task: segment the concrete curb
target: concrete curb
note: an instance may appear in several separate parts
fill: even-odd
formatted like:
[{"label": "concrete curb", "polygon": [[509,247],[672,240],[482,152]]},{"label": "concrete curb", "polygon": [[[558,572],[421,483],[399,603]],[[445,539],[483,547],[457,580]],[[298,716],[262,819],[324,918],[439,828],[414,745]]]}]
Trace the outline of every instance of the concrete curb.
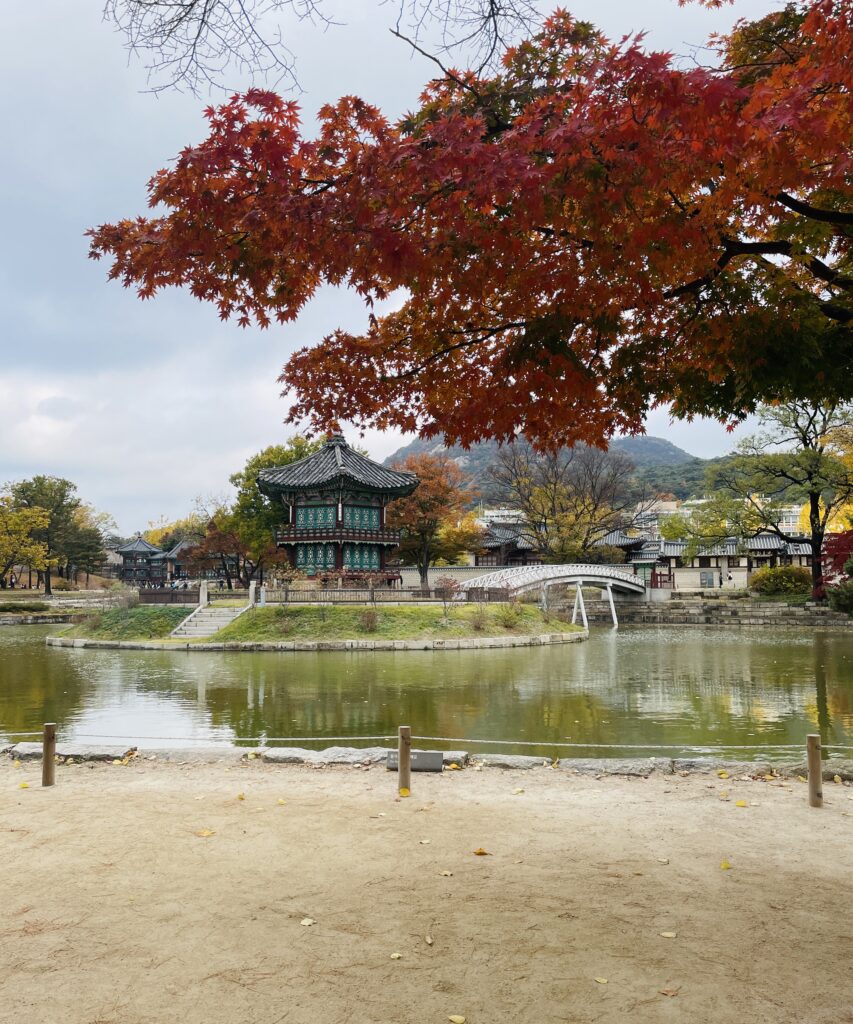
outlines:
[{"label": "concrete curb", "polygon": [[388,651],[461,650],[540,646],[580,642],[589,638],[588,630],[578,630],[568,633],[552,633],[535,635],[435,640],[342,640],[282,642],[180,643],[157,641],[113,641],[63,637],[46,637],[46,645],[55,647],[99,649],[158,650],[189,652],[255,652]]}]

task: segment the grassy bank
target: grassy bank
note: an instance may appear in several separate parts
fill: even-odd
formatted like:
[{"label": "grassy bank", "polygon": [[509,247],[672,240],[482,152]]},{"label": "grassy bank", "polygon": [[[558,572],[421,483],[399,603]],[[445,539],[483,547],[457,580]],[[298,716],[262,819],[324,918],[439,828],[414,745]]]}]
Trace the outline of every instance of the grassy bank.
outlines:
[{"label": "grassy bank", "polygon": [[266,607],[247,612],[211,638],[210,642],[234,642],[361,639],[391,640],[428,639],[457,639],[483,636],[528,635],[549,632],[570,631],[574,628],[550,616],[545,616],[534,606],[499,605],[482,607],[475,605],[453,606],[446,621],[443,606],[422,606],[408,607],[330,606]]},{"label": "grassy bank", "polygon": [[152,605],[127,609],[117,608],[91,614],[78,626],[67,631],[62,635],[84,638],[110,640],[141,640],[165,638],[193,610],[193,606],[160,606]]},{"label": "grassy bank", "polygon": [[0,601],[0,614],[8,613],[13,614],[35,613],[50,612],[50,607],[47,603],[43,602],[28,600],[14,600],[12,601]]}]

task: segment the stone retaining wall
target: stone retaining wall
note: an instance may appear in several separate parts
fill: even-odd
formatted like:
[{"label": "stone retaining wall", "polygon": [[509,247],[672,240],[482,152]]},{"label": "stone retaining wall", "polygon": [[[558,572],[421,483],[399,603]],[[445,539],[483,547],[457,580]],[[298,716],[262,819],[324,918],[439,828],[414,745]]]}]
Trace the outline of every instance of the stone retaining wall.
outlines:
[{"label": "stone retaining wall", "polygon": [[69,613],[67,614],[45,614],[41,615],[35,614],[22,614],[0,615],[0,625],[43,624],[58,624],[76,622],[81,616]]},{"label": "stone retaining wall", "polygon": [[[673,598],[668,601],[652,603],[626,601],[615,604],[620,624],[700,625],[725,626],[770,626],[853,629],[853,618],[824,606],[791,604],[727,598],[721,596],[717,598]],[[588,619],[592,622],[611,623],[610,606],[604,601],[590,601],[586,604]]]},{"label": "stone retaining wall", "polygon": [[588,630],[577,630],[569,633],[553,633],[525,636],[514,636],[455,639],[391,640],[342,640],[274,642],[188,643],[157,641],[115,641],[59,637],[46,637],[47,646],[80,648],[141,650],[257,652],[380,651],[463,650],[538,646],[579,642],[588,639]]}]

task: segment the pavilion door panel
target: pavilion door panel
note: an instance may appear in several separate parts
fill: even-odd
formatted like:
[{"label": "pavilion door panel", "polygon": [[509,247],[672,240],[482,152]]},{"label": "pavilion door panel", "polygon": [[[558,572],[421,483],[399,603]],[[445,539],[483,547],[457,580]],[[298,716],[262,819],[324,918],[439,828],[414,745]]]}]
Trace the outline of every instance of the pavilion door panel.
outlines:
[{"label": "pavilion door panel", "polygon": [[343,513],[343,524],[347,527],[362,529],[379,529],[380,523],[380,512],[379,508],[362,506],[344,506]]},{"label": "pavilion door panel", "polygon": [[330,543],[325,544],[319,543],[301,543],[296,545],[296,567],[308,573],[319,570],[336,568],[336,557],[335,545]]},{"label": "pavilion door panel", "polygon": [[297,506],[295,510],[295,527],[311,528],[324,527],[330,528],[336,526],[336,507],[332,505],[324,505],[322,506]]},{"label": "pavilion door panel", "polygon": [[344,544],[344,568],[363,571],[378,571],[380,567],[380,550],[376,544]]}]

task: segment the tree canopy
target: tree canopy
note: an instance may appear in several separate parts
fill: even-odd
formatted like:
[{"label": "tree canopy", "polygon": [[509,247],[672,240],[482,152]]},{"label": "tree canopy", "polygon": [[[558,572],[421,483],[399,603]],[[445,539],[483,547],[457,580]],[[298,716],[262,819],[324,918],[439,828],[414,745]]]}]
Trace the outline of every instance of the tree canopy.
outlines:
[{"label": "tree canopy", "polygon": [[[671,402],[676,415],[744,416],[764,400],[836,401],[853,397],[853,316],[851,144],[853,137],[853,10],[848,0],[802,0],[714,41],[717,65],[683,67],[670,54],[648,51],[640,35],[615,42],[564,12],[554,13],[537,36],[506,51],[499,74],[448,71],[426,86],[420,108],[395,124],[355,96],[322,108],[317,139],[302,136],[298,104],[255,89],[207,112],[210,135],[152,178],[148,198],[160,213],[94,229],[90,254],[112,258],[109,275],[149,297],[165,286],[182,286],[244,325],[292,321],[322,283],[345,284],[365,298],[369,318],[364,334],[337,331],[291,357],[280,378],[291,398],[290,419],[324,429],[344,420],[380,429],[391,427],[464,443],[523,434],[542,447],[581,441],[601,443],[614,433],[638,431],[650,406]],[[372,306],[402,289],[406,298],[396,311],[376,316]]]},{"label": "tree canopy", "polygon": [[472,514],[465,509],[474,496],[468,487],[468,481],[458,466],[445,455],[409,455],[395,467],[415,474],[420,482],[414,492],[389,504],[387,511],[387,522],[390,527],[401,530],[402,536],[399,549],[401,562],[418,567],[422,586],[428,587],[428,568],[439,561],[452,564],[464,551],[477,551],[484,532]]}]

